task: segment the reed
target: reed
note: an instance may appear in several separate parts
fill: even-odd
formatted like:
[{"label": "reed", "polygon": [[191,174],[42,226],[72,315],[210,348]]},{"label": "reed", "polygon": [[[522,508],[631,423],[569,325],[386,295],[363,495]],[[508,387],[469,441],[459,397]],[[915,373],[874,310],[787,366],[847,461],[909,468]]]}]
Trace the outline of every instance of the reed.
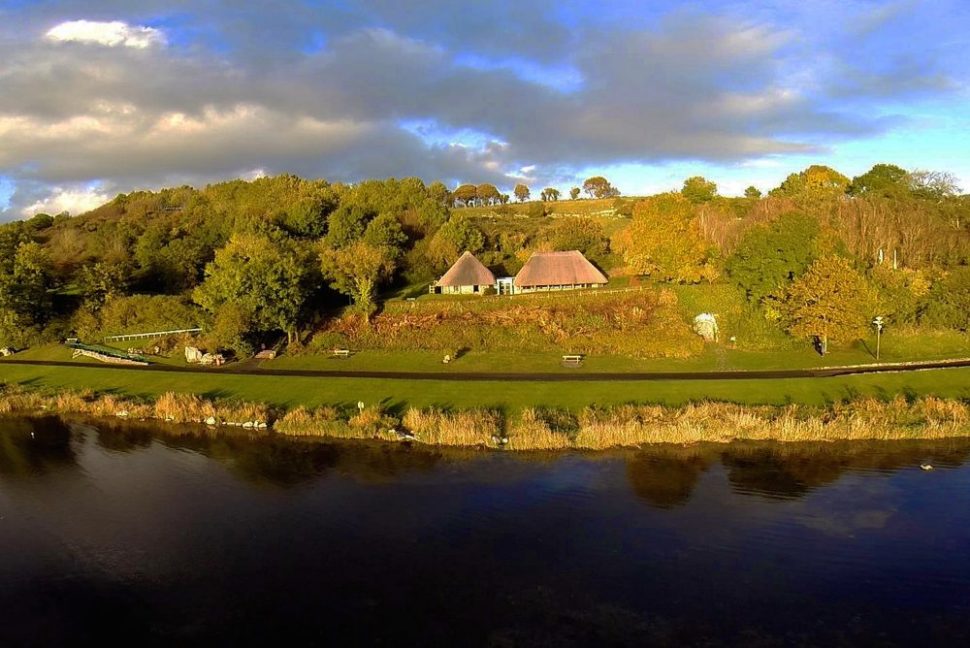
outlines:
[{"label": "reed", "polygon": [[487,409],[479,409],[459,411],[447,411],[436,408],[421,409],[411,408],[405,414],[402,422],[405,429],[411,433],[417,442],[435,445],[499,447],[502,443],[504,418],[499,411]]},{"label": "reed", "polygon": [[703,402],[677,407],[632,404],[610,407],[586,407],[577,416],[569,411],[535,407],[527,408],[509,420],[495,409],[446,410],[410,408],[400,420],[376,405],[348,414],[335,407],[295,408],[276,420],[276,413],[265,405],[230,401],[215,401],[191,394],[165,393],[153,402],[87,392],[46,393],[0,383],[0,414],[47,412],[102,417],[155,420],[177,423],[206,423],[259,429],[273,424],[276,432],[284,435],[413,441],[427,445],[503,448],[515,450],[603,449],[661,444],[726,443],[736,441],[815,442],[870,440],[930,440],[970,436],[970,405],[966,401],[928,397],[909,401],[901,396],[888,401],[868,397],[823,407],[792,405],[782,407]]}]

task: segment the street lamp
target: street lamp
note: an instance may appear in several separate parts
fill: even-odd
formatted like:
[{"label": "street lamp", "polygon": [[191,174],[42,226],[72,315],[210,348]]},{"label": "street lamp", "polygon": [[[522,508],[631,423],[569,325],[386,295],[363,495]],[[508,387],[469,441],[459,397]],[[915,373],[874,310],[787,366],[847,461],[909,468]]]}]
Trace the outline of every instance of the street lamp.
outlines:
[{"label": "street lamp", "polygon": [[876,360],[879,361],[880,351],[881,333],[884,327],[884,318],[881,316],[876,316],[872,322],[873,326],[876,328],[877,334]]}]

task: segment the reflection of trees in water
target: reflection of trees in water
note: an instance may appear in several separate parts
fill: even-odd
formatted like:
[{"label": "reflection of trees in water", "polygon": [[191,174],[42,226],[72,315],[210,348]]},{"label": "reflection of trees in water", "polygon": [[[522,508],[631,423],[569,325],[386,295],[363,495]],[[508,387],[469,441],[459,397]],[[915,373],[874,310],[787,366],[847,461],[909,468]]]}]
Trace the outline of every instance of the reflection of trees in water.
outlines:
[{"label": "reflection of trees in water", "polygon": [[850,442],[831,444],[741,444],[730,447],[721,454],[721,460],[727,471],[729,481],[736,491],[783,499],[799,498],[816,488],[836,482],[846,472],[860,470],[892,471],[912,467],[926,460],[940,468],[961,466],[970,455],[970,442],[962,440],[929,441]]},{"label": "reflection of trees in water", "polygon": [[689,499],[702,473],[707,470],[713,457],[694,453],[651,452],[644,451],[632,456],[627,462],[627,474],[631,487],[635,494],[651,505],[660,508],[672,508],[685,504]]},{"label": "reflection of trees in water", "polygon": [[799,498],[814,489],[834,483],[847,472],[857,470],[891,471],[914,467],[923,462],[929,462],[938,468],[957,467],[965,463],[970,455],[970,440],[955,439],[938,441],[912,441],[817,443],[737,443],[726,446],[706,445],[683,448],[668,447],[644,448],[627,458],[627,476],[633,492],[652,506],[672,509],[688,501],[702,474],[712,465],[719,462],[725,467],[728,479],[735,492],[781,499]]},{"label": "reflection of trees in water", "polygon": [[76,467],[76,456],[71,444],[71,430],[59,417],[41,417],[27,419],[18,418],[0,419],[0,476],[7,478],[23,478],[46,474],[66,468]]},{"label": "reflection of trees in water", "polygon": [[154,439],[169,447],[190,450],[224,465],[232,474],[249,483],[280,487],[291,487],[315,480],[331,471],[338,471],[364,481],[385,481],[406,473],[430,471],[438,462],[440,455],[432,450],[384,444],[353,442],[328,443],[281,437],[238,430],[224,431],[185,426],[177,427],[138,422],[113,422],[95,423],[99,446],[116,451],[129,451],[149,447]]}]

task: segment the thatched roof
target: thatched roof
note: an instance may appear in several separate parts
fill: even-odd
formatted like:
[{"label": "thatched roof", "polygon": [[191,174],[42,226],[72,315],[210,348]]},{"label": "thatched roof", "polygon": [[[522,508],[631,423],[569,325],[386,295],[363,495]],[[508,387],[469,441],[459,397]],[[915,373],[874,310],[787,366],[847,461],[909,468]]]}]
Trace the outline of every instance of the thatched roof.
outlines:
[{"label": "thatched roof", "polygon": [[567,285],[594,284],[604,284],[608,281],[604,274],[589,262],[581,252],[574,250],[555,252],[538,252],[534,254],[515,277],[514,284],[517,287]]},{"label": "thatched roof", "polygon": [[436,284],[440,286],[471,286],[478,285],[483,286],[494,285],[496,281],[494,274],[473,255],[469,251],[465,251],[455,263],[441,278]]}]

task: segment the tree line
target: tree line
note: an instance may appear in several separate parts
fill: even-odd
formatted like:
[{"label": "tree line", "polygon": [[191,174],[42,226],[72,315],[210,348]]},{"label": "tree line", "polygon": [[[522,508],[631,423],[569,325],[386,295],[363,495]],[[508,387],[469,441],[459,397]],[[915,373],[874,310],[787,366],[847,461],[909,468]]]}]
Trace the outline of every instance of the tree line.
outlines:
[{"label": "tree line", "polygon": [[[497,198],[485,185],[461,185],[452,192],[441,182],[426,184],[417,178],[374,180],[349,185],[289,176],[124,194],[97,209],[77,217],[41,215],[0,226],[0,346],[24,347],[43,340],[135,330],[155,330],[204,324],[211,345],[245,354],[282,336],[295,345],[321,320],[349,307],[366,317],[376,309],[381,292],[424,286],[445,271],[463,251],[470,250],[498,274],[514,274],[535,250],[578,249],[603,269],[639,275],[657,283],[729,282],[767,319],[797,337],[844,340],[861,336],[877,313],[892,324],[967,329],[970,325],[970,198],[959,194],[951,176],[880,164],[852,180],[828,167],[814,166],[790,176],[763,197],[754,187],[741,198],[719,197],[716,184],[701,177],[687,178],[681,190],[637,200],[619,199],[619,192],[605,177],[592,177],[570,194],[615,199],[616,217],[609,219],[585,217],[510,219],[468,216],[456,206]],[[517,200],[527,200],[531,192],[523,185],[512,190]],[[546,188],[540,195],[547,201],[558,201],[560,192]]]}]

